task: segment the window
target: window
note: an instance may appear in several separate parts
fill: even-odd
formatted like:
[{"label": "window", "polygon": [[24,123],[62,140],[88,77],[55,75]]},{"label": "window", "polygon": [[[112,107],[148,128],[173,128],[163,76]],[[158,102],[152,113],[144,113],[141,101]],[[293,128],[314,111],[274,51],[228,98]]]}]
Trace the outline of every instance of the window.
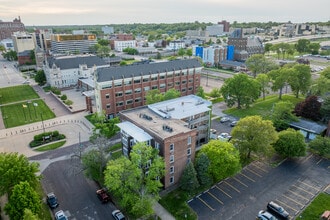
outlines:
[{"label": "window", "polygon": [[140,79],[136,79],[135,78],[134,83],[140,83],[142,81]]},{"label": "window", "polygon": [[191,148],[188,148],[187,150],[187,154],[188,156],[191,155]]},{"label": "window", "polygon": [[109,93],[108,95],[107,93],[105,96],[106,99],[109,99],[110,97]]},{"label": "window", "polygon": [[182,92],[186,92],[186,88],[184,88],[180,91]]},{"label": "window", "polygon": [[174,166],[171,166],[170,169],[170,174],[173,174],[174,172]]},{"label": "window", "polygon": [[158,80],[158,76],[152,76],[151,78],[151,82],[152,81]]},{"label": "window", "polygon": [[144,87],[144,91],[146,91],[150,90],[150,87],[148,86],[146,87]]},{"label": "window", "polygon": [[118,82],[114,82],[115,86],[115,87],[119,87],[122,86],[122,81],[116,81]]},{"label": "window", "polygon": [[170,155],[170,163],[173,163],[174,161],[174,155]]},{"label": "window", "polygon": [[167,74],[167,78],[173,77],[173,75],[174,74],[171,73]]},{"label": "window", "polygon": [[132,94],[132,90],[126,90],[125,92],[125,96],[126,95]]},{"label": "window", "polygon": [[174,143],[170,144],[170,152],[173,152],[174,150],[174,144],[172,144]]},{"label": "window", "polygon": [[117,108],[119,106],[123,106],[123,102],[121,101],[122,102],[117,102],[116,104]]},{"label": "window", "polygon": [[143,82],[148,82],[149,80],[149,78],[143,78]]},{"label": "window", "polygon": [[155,85],[153,87],[152,85],[152,90],[157,89],[159,88],[157,87],[159,86]]},{"label": "window", "polygon": [[157,142],[155,142],[155,149],[159,149],[160,148],[160,144]]},{"label": "window", "polygon": [[141,88],[137,88],[133,91],[136,93],[141,93]]},{"label": "window", "polygon": [[191,79],[189,79],[188,82],[191,83],[194,81]]},{"label": "window", "polygon": [[194,88],[190,87],[188,89],[189,91],[193,91],[191,90]]},{"label": "window", "polygon": [[141,102],[141,98],[136,98],[135,101],[136,103]]},{"label": "window", "polygon": [[165,75],[160,75],[160,79],[165,79]]},{"label": "window", "polygon": [[133,102],[133,100],[131,99],[126,101],[126,105],[132,104]]},{"label": "window", "polygon": [[173,184],[174,182],[174,176],[171,176],[170,179],[170,184]]},{"label": "window", "polygon": [[188,136],[188,145],[192,144],[191,143],[191,136]]},{"label": "window", "polygon": [[175,85],[180,85],[180,81],[176,81],[178,82],[175,82]]},{"label": "window", "polygon": [[116,97],[120,97],[124,94],[121,92],[116,92],[115,95]]},{"label": "window", "polygon": [[186,82],[188,81],[184,80],[183,79],[182,84],[186,84]]},{"label": "window", "polygon": [[165,88],[166,86],[166,84],[160,84],[160,88]]},{"label": "window", "polygon": [[173,87],[173,83],[168,83],[168,87]]},{"label": "window", "polygon": [[132,84],[132,80],[124,80],[124,84],[127,85],[131,85]]},{"label": "window", "polygon": [[110,109],[110,104],[107,104],[106,107],[108,109]]}]

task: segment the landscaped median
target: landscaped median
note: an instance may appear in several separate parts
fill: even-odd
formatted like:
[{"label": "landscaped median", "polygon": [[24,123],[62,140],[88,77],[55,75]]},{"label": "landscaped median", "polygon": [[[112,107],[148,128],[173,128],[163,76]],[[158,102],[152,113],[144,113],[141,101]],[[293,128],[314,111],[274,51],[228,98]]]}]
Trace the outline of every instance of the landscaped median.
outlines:
[{"label": "landscaped median", "polygon": [[32,148],[37,150],[38,151],[45,151],[55,149],[60,147],[64,145],[66,141],[65,140],[65,135],[61,134],[57,131],[50,131],[52,132],[47,132],[40,134],[34,136],[34,140],[29,143],[29,146]]}]

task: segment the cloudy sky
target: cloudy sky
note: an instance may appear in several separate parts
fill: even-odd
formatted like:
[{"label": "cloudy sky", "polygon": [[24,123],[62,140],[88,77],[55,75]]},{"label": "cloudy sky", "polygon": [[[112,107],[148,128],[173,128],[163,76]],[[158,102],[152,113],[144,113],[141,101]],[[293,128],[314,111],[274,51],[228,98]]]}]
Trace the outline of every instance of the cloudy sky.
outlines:
[{"label": "cloudy sky", "polygon": [[195,21],[216,23],[222,20],[242,22],[249,22],[256,21],[263,22],[274,21],[285,22],[290,21],[295,23],[302,22],[330,21],[330,0],[197,0],[167,0],[163,1],[155,0],[0,0],[0,20],[5,21],[11,21],[16,17],[20,16],[22,21],[26,25],[65,25],[114,24],[141,23],[166,23],[193,22]]}]

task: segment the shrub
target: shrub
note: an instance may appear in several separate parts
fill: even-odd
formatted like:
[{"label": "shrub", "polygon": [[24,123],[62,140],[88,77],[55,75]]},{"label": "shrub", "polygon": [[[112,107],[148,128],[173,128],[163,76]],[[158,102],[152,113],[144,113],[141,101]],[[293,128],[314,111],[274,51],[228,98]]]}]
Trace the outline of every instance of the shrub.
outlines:
[{"label": "shrub", "polygon": [[67,100],[67,96],[68,95],[64,94],[59,98],[64,101],[65,100]]}]

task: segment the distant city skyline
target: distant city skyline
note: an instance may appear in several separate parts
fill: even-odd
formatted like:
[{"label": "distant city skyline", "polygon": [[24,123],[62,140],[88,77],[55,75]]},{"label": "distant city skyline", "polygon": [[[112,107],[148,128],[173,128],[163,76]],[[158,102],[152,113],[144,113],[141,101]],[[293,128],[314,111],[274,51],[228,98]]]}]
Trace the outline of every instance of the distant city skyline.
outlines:
[{"label": "distant city skyline", "polygon": [[22,22],[27,26],[40,25],[97,25],[143,23],[160,23],[199,22],[207,22],[216,23],[222,20],[226,20],[230,22],[266,22],[270,21],[277,22],[286,22],[290,21],[294,23],[315,22],[325,22],[330,20],[330,15],[329,11],[330,5],[330,0],[316,0],[312,1],[302,0],[250,0],[246,1],[242,0],[205,0],[201,1],[193,0],[169,0],[161,3],[153,0],[130,0],[120,1],[98,0],[91,1],[75,0],[59,0],[55,1],[45,0],[17,0],[13,1],[5,0],[0,0],[0,20],[5,21],[11,21],[15,18],[21,17]]}]

